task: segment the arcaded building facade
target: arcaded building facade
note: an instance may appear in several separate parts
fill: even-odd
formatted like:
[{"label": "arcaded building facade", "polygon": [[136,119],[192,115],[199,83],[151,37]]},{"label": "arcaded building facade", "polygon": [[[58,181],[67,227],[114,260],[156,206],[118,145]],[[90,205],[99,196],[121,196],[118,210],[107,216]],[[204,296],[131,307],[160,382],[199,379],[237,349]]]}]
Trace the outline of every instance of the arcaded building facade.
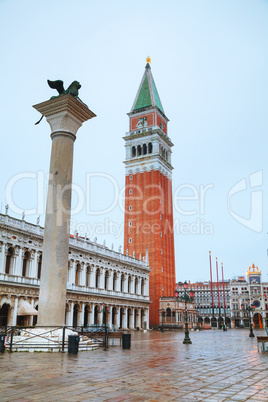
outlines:
[{"label": "arcaded building facade", "polygon": [[[121,250],[117,251],[98,244],[94,241],[76,236],[70,238],[66,308],[66,325],[72,326],[104,324],[103,305],[108,306],[106,322],[112,329],[148,328],[149,322],[149,275],[150,269],[145,257],[141,260],[122,254]],[[34,225],[25,221],[13,218],[6,214],[0,214],[0,325],[35,325],[38,312],[38,302],[40,278],[42,273],[42,249],[44,229],[38,225]]]}]

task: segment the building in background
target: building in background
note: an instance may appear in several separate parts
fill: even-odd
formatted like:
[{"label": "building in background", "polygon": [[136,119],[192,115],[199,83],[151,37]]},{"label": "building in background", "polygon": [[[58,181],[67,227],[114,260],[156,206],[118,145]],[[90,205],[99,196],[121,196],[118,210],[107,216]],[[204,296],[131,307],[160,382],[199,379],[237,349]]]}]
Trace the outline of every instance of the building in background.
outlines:
[{"label": "building in background", "polygon": [[[70,238],[66,308],[66,325],[74,326],[97,324],[102,325],[104,320],[102,307],[103,303],[110,308],[105,321],[109,327],[114,329],[121,328],[132,329],[137,327],[148,328],[149,314],[149,267],[147,261],[142,261],[115,251],[84,238],[77,237]],[[7,211],[5,215],[0,214],[0,325],[31,325],[35,324],[38,311],[38,302],[40,277],[42,270],[42,249],[44,229],[38,225],[34,225],[8,216]]]},{"label": "building in background", "polygon": [[151,303],[150,308],[150,325],[155,325],[159,323],[159,298],[163,296],[170,297],[174,296],[175,282],[175,267],[173,219],[172,180],[171,149],[173,145],[167,131],[168,118],[166,116],[151,72],[150,61],[148,57],[144,74],[131,110],[129,114],[130,122],[129,132],[124,136],[126,152],[125,166],[126,170],[124,240],[124,253],[138,258],[146,256],[146,250],[148,250],[149,264],[151,268],[149,286],[149,292]]},{"label": "building in background", "polygon": [[[247,279],[242,276],[235,279],[230,282],[230,297],[231,311],[232,327],[249,327],[250,319],[253,323],[253,328],[259,328],[261,329],[268,326],[268,282],[261,282],[261,272],[254,264],[247,270]],[[254,310],[250,313],[247,308],[254,305]]]},{"label": "building in background", "polygon": [[[219,282],[219,288],[216,281],[212,283],[214,307],[214,316],[212,306],[211,282],[201,282],[191,283],[189,280],[188,285],[187,292],[194,291],[194,300],[195,308],[198,314],[198,322],[200,326],[208,328],[214,327],[220,328],[224,323],[227,327],[231,327],[230,310],[230,293],[229,282],[231,282],[227,280],[223,282],[225,283]],[[183,283],[179,282],[176,286],[176,290],[178,294],[180,298],[184,292]]]}]

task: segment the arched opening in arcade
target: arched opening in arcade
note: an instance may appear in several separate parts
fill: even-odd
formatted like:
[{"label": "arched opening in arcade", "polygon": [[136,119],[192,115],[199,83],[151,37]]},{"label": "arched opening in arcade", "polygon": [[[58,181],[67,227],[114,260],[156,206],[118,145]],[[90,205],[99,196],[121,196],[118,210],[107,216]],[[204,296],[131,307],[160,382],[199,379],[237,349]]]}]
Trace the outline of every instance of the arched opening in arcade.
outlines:
[{"label": "arched opening in arcade", "polygon": [[135,328],[138,327],[139,327],[138,318],[138,312],[136,308],[134,311],[134,324]]},{"label": "arched opening in arcade", "polygon": [[147,322],[146,325],[144,321],[145,317],[145,313],[143,309],[141,311],[141,328],[144,328],[142,329],[146,328],[145,325],[147,326]]},{"label": "arched opening in arcade", "polygon": [[127,328],[130,328],[131,316],[131,310],[129,307],[127,310]]},{"label": "arched opening in arcade", "polygon": [[12,270],[12,265],[14,261],[14,250],[11,246],[10,248],[9,246],[6,258],[5,272],[6,274],[10,274]]},{"label": "arched opening in arcade", "polygon": [[107,290],[108,288],[109,273],[109,272],[107,269],[105,272],[104,285],[104,289]]},{"label": "arched opening in arcade", "polygon": [[98,306],[95,306],[94,309],[94,325],[97,325],[98,323]]},{"label": "arched opening in arcade", "polygon": [[98,288],[99,288],[100,273],[100,269],[98,267],[96,271],[95,283],[95,287]]},{"label": "arched opening in arcade", "polygon": [[171,309],[168,307],[166,310],[166,320],[164,321],[169,322],[171,321]]},{"label": "arched opening in arcade", "polygon": [[9,304],[5,303],[4,303],[1,308],[0,311],[0,326],[7,326],[9,321],[11,309]]},{"label": "arched opening in arcade", "polygon": [[124,309],[120,308],[120,314],[119,327],[122,328],[123,326],[123,310]]},{"label": "arched opening in arcade", "polygon": [[78,312],[79,308],[78,304],[76,304],[74,305],[73,316],[73,327],[77,327],[78,319]]},{"label": "arched opening in arcade", "polygon": [[112,310],[112,321],[111,319],[112,323],[112,330],[114,330],[115,322],[116,308],[117,307],[113,307]]},{"label": "arched opening in arcade", "polygon": [[216,328],[217,326],[217,320],[214,316],[211,320],[211,324],[212,328]]},{"label": "arched opening in arcade", "polygon": [[203,326],[203,318],[199,316],[198,319],[198,326],[201,327]]},{"label": "arched opening in arcade", "polygon": [[29,251],[25,251],[23,258],[22,275],[24,277],[29,276],[29,265],[30,257],[30,253]]},{"label": "arched opening in arcade", "polygon": [[223,324],[224,321],[222,316],[220,316],[218,320],[218,328],[222,328]]},{"label": "arched opening in arcade", "polygon": [[[33,326],[36,326],[37,324],[37,320],[38,316],[36,315],[34,316],[33,317]],[[36,305],[35,308],[38,312],[38,305]]]},{"label": "arched opening in arcade", "polygon": [[84,314],[84,325],[85,327],[89,325],[88,319],[89,315],[89,305],[87,305],[89,304],[85,305]]},{"label": "arched opening in arcade", "polygon": [[37,278],[39,279],[41,278],[41,274],[42,260],[42,254],[40,254],[38,258],[38,265],[37,274]]},{"label": "arched opening in arcade", "polygon": [[204,322],[204,323],[206,326],[210,326],[211,322],[210,323],[210,318],[209,317],[205,317]]},{"label": "arched opening in arcade", "polygon": [[259,329],[263,329],[263,325],[262,318],[261,314],[257,313],[256,312],[253,316],[253,328]]},{"label": "arched opening in arcade", "polygon": [[228,317],[226,317],[225,321],[225,325],[229,328],[231,328],[231,319]]}]

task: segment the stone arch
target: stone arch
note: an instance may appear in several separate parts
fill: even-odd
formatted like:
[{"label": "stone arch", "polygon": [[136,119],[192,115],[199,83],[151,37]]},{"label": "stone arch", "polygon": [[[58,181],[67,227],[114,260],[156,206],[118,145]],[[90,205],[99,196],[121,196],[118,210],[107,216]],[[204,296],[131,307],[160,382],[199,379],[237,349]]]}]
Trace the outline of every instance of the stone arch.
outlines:
[{"label": "stone arch", "polygon": [[109,278],[110,275],[109,270],[105,270],[104,281],[104,289],[107,290],[108,290]]},{"label": "stone arch", "polygon": [[37,279],[40,279],[41,277],[42,260],[42,253],[39,253],[37,263]]},{"label": "stone arch", "polygon": [[145,155],[147,154],[147,145],[145,142],[142,147],[142,154]]},{"label": "stone arch", "polygon": [[84,321],[83,319],[84,325],[85,327],[89,325],[88,319],[90,310],[90,308],[89,304],[86,304],[84,310]]},{"label": "stone arch", "polygon": [[7,326],[9,322],[10,319],[11,307],[9,304],[5,303],[4,302],[1,306],[0,311],[0,327],[3,326]]},{"label": "stone arch", "polygon": [[125,278],[125,274],[122,273],[121,275],[120,286],[120,291],[123,292],[124,290],[124,284]]},{"label": "stone arch", "polygon": [[263,322],[262,317],[260,313],[255,313],[253,316],[253,327],[257,329],[263,329]]},{"label": "stone arch", "polygon": [[209,317],[205,317],[204,322],[205,324],[209,325],[210,323],[210,318]]},{"label": "stone arch", "polygon": [[145,281],[143,277],[141,280],[141,295],[144,295],[145,293]]},{"label": "stone arch", "polygon": [[132,157],[135,157],[136,155],[136,148],[137,147],[133,146],[132,147],[131,153]]},{"label": "stone arch", "polygon": [[73,327],[77,327],[78,317],[79,308],[79,304],[77,302],[74,306],[73,313]]},{"label": "stone arch", "polygon": [[116,288],[116,282],[117,278],[117,274],[114,270],[113,275],[113,289],[115,292]]},{"label": "stone arch", "polygon": [[87,265],[86,268],[86,286],[89,287],[90,287],[90,279],[91,269],[90,265]]},{"label": "stone arch", "polygon": [[22,270],[22,276],[24,277],[29,276],[29,266],[31,255],[30,251],[29,250],[25,250],[24,253],[23,257]]},{"label": "stone arch", "polygon": [[128,293],[131,293],[131,279],[132,279],[130,275],[129,274],[128,281]]},{"label": "stone arch", "polygon": [[139,278],[135,277],[134,288],[134,293],[137,294],[138,292],[138,279]]},{"label": "stone arch", "polygon": [[138,145],[137,148],[137,156],[141,156],[142,154],[142,149],[141,145]]},{"label": "stone arch", "polygon": [[75,268],[75,285],[79,285],[80,281],[80,279],[81,265],[78,261]]},{"label": "stone arch", "polygon": [[149,142],[148,147],[148,152],[150,155],[153,151],[153,146],[151,142]]},{"label": "stone arch", "polygon": [[14,262],[14,256],[15,252],[13,247],[9,247],[6,253],[6,257],[5,272],[6,274],[10,274],[11,273],[11,269]]},{"label": "stone arch", "polygon": [[100,284],[100,270],[99,266],[96,270],[95,277],[95,287],[98,288],[99,288]]}]

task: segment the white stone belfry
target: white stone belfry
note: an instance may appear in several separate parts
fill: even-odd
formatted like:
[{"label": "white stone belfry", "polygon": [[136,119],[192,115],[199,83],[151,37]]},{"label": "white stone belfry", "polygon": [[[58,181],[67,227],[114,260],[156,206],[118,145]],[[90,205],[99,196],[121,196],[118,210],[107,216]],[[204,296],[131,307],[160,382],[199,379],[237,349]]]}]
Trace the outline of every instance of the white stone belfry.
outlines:
[{"label": "white stone belfry", "polygon": [[76,134],[82,123],[96,116],[87,106],[78,99],[70,95],[63,95],[42,103],[32,106],[45,116],[51,128],[52,147],[51,154],[49,179],[46,212],[43,248],[43,257],[38,312],[38,319],[37,324],[43,326],[60,326],[65,324],[66,292],[68,268],[68,258],[70,229],[71,195],[73,160],[73,145],[76,138]]}]

